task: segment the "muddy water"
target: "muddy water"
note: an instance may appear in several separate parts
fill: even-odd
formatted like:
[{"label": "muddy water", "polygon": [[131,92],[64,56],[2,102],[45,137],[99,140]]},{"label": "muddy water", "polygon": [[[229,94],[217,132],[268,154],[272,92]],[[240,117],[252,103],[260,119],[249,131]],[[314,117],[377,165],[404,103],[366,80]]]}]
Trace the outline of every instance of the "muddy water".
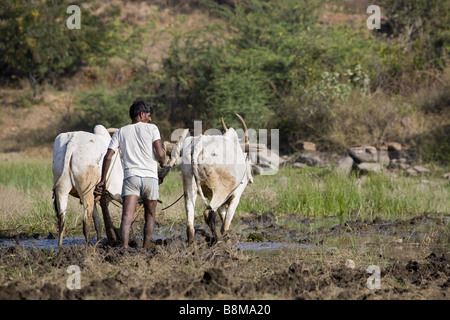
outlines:
[{"label": "muddy water", "polygon": [[[232,246],[233,248],[242,251],[251,252],[262,255],[263,254],[271,254],[275,255],[281,251],[300,249],[306,249],[311,248],[311,246],[298,243],[276,242],[271,242],[266,241],[262,242],[239,242]],[[43,239],[13,240],[0,240],[0,247],[9,247],[18,245],[23,247],[41,249],[59,250],[58,241],[57,239]],[[68,247],[76,245],[85,245],[85,238],[67,238],[63,240],[63,246]],[[154,237],[153,240],[157,240],[166,241],[170,239],[161,237]],[[93,239],[90,241],[90,245],[96,245],[97,241]],[[103,238],[102,242],[106,240]]]},{"label": "muddy water", "polygon": [[[45,249],[58,250],[58,239],[40,239],[16,240],[7,240],[0,240],[0,247],[7,247],[19,245],[19,246],[23,246],[28,248]],[[68,238],[63,240],[63,246],[67,247],[69,246],[85,244],[84,238]],[[97,242],[95,240],[91,240],[90,244],[93,245]]]},{"label": "muddy water", "polygon": [[[445,252],[450,250],[450,216],[439,214],[422,215],[408,219],[384,220],[377,218],[372,220],[348,219],[341,217],[328,217],[321,219],[299,219],[298,216],[288,217],[283,221],[279,221],[270,213],[266,213],[259,217],[251,216],[243,217],[233,225],[232,229],[234,234],[234,247],[239,250],[257,252],[272,252],[301,249],[315,249],[320,248],[328,250],[338,249],[349,246],[358,251],[367,250],[373,252],[382,250],[393,255],[420,250],[424,247],[434,249],[439,252]],[[18,245],[43,249],[58,249],[57,242],[57,234],[53,233],[29,235],[22,233],[5,237],[0,237],[0,247],[5,247]],[[185,239],[185,226],[181,225],[167,229],[163,224],[157,224],[153,240],[158,244],[167,243],[177,238]],[[63,246],[68,247],[85,243],[84,237],[80,235],[66,235],[63,240]],[[204,225],[196,226],[196,241],[209,240],[209,229]],[[141,231],[139,227],[134,229],[134,245],[139,246],[142,242]],[[89,244],[95,245],[97,239],[93,238]],[[104,244],[107,239],[102,239],[99,244]]]}]

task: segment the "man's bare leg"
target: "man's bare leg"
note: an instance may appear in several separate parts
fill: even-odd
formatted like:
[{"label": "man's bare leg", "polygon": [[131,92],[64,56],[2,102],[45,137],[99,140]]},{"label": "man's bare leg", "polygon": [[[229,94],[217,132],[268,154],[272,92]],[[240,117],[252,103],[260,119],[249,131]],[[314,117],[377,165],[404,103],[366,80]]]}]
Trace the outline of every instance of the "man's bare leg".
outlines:
[{"label": "man's bare leg", "polygon": [[144,237],[143,248],[148,248],[153,235],[153,231],[155,223],[156,212],[157,200],[149,200],[145,199],[143,200],[144,206],[145,223],[144,226]]},{"label": "man's bare leg", "polygon": [[127,248],[129,244],[129,237],[132,220],[133,219],[137,204],[138,196],[134,195],[128,195],[123,197],[123,206],[121,223],[120,230],[121,235],[122,239],[122,243],[123,247]]}]

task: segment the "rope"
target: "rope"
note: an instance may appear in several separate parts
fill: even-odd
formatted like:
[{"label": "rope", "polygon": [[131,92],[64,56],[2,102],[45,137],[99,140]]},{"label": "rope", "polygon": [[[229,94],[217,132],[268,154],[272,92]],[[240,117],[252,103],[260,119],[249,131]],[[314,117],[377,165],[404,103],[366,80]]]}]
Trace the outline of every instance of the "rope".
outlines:
[{"label": "rope", "polygon": [[163,211],[171,207],[176,203],[183,197],[184,197],[184,194],[182,194],[177,200],[170,205],[162,209],[161,210]]}]

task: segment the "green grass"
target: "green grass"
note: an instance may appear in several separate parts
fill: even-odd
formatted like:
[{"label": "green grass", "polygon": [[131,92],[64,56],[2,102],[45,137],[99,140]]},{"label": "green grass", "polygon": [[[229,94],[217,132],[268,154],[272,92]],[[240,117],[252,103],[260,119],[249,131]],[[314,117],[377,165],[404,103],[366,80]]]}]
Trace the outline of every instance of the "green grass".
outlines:
[{"label": "green grass", "polygon": [[[279,170],[276,175],[254,176],[254,183],[246,187],[236,213],[250,212],[259,215],[265,212],[272,212],[282,220],[289,214],[291,223],[295,224],[291,217],[308,218],[335,217],[340,220],[350,217],[373,218],[377,216],[387,219],[433,212],[449,214],[450,202],[450,183],[439,176],[428,177],[429,183],[423,183],[421,177],[409,177],[400,175],[396,178],[383,174],[376,174],[359,177],[354,174],[349,176],[341,176],[328,169],[309,167],[298,169],[287,167]],[[23,196],[32,204],[15,215],[0,208],[0,230],[11,229],[21,226],[21,232],[33,233],[38,232],[57,232],[55,215],[53,209],[51,194],[52,183],[51,160],[39,160],[26,159],[14,161],[0,161],[0,185],[4,190],[11,190],[3,201],[10,202],[12,207],[23,202]],[[173,203],[183,192],[180,171],[173,168],[160,188],[160,199],[164,202],[157,207],[158,219],[176,223],[185,219],[183,198],[174,205],[162,214],[161,209]],[[67,215],[67,233],[81,232],[81,221],[82,209],[77,200],[70,197],[71,201]],[[203,205],[198,198],[196,216],[202,220]]]},{"label": "green grass", "polygon": [[22,191],[34,193],[39,191],[51,189],[53,185],[52,165],[52,161],[40,159],[23,159],[19,160],[2,160],[0,163],[0,184],[8,187],[12,187]]},{"label": "green grass", "polygon": [[301,170],[292,168],[281,169],[275,176],[254,176],[254,184],[248,186],[242,197],[238,211],[243,212],[253,211],[254,213],[259,214],[269,211],[279,216],[289,213],[297,215],[302,218],[313,217],[358,215],[362,217],[377,216],[388,218],[399,217],[410,214],[420,214],[430,212],[450,213],[450,184],[443,179],[435,178],[428,183],[423,183],[420,177],[399,176],[395,178],[385,174],[375,174],[359,177],[355,175],[343,176],[326,169],[307,167]]}]

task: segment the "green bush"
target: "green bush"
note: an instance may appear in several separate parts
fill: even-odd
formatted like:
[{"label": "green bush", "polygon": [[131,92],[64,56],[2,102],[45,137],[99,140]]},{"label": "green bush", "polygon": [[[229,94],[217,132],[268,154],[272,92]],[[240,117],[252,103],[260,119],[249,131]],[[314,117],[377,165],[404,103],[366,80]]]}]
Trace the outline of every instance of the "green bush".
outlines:
[{"label": "green bush", "polygon": [[[65,0],[40,1],[16,0],[18,1],[5,1],[0,8],[0,72],[2,76],[18,75],[28,77],[33,89],[47,79],[54,85],[58,83],[58,78],[64,74],[69,74],[75,71],[84,64],[102,64],[109,57],[117,55],[122,48],[120,29],[122,24],[114,20],[120,12],[116,6],[110,6],[99,15],[92,15],[96,5],[94,1],[84,1],[81,11],[81,29],[67,29],[66,20],[71,16],[65,12],[69,4]],[[85,5],[89,5],[90,9],[86,9]]]}]

